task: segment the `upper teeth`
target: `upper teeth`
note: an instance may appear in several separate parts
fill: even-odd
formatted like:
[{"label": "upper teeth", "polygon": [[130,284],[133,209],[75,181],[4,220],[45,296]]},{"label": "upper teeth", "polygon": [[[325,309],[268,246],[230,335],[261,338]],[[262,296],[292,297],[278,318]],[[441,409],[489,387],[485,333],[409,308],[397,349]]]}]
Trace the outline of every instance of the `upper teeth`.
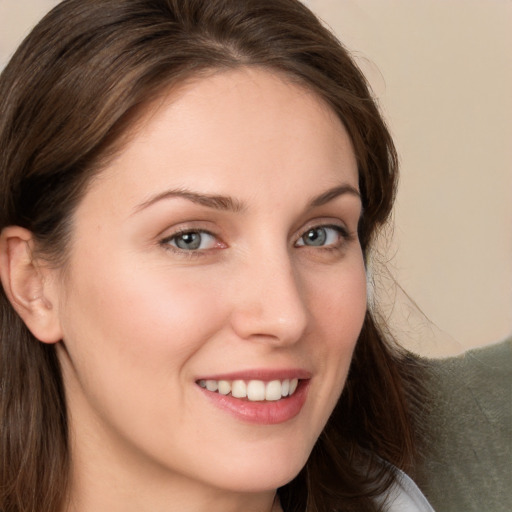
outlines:
[{"label": "upper teeth", "polygon": [[225,395],[231,394],[234,398],[246,398],[251,401],[261,401],[266,400],[271,401],[275,401],[287,396],[291,396],[296,390],[298,383],[298,379],[287,379],[283,380],[275,380],[267,382],[259,380],[252,380],[248,381],[240,380],[229,381],[225,380],[201,380],[198,382],[200,386],[210,391],[219,393]]}]

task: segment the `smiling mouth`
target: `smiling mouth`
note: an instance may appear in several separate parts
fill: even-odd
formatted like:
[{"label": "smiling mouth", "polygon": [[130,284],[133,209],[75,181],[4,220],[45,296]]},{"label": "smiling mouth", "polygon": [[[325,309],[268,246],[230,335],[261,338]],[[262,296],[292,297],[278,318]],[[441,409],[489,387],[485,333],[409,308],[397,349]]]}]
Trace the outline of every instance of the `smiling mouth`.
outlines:
[{"label": "smiling mouth", "polygon": [[275,380],[266,382],[261,380],[251,380],[247,381],[241,380],[200,380],[196,383],[201,387],[209,391],[223,395],[229,395],[234,398],[243,399],[254,402],[259,401],[277,401],[292,396],[297,389],[300,380],[296,378],[291,379]]}]

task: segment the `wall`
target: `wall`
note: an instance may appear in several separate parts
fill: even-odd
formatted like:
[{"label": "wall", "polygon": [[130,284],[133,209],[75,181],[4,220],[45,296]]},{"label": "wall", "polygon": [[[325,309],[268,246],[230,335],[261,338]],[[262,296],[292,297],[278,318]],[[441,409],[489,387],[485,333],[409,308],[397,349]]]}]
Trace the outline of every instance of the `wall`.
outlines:
[{"label": "wall", "polygon": [[[331,27],[351,50],[368,77],[394,135],[401,158],[402,178],[397,202],[393,242],[381,245],[389,273],[379,280],[379,294],[386,304],[386,311],[400,341],[413,350],[428,355],[454,354],[471,347],[497,342],[512,332],[512,64],[512,2],[507,0],[311,0],[305,2]],[[0,67],[36,20],[56,2],[51,0],[0,0]],[[382,267],[376,267],[376,274],[383,275]]]}]

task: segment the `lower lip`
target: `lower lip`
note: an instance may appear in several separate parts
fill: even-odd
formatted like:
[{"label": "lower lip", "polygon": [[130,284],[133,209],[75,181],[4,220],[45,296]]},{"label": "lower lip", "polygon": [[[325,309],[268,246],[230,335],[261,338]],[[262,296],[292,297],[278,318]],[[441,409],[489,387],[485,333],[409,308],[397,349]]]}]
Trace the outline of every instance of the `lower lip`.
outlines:
[{"label": "lower lip", "polygon": [[309,386],[309,380],[301,380],[294,394],[289,397],[283,398],[277,401],[252,401],[234,398],[230,395],[225,395],[215,392],[211,392],[204,388],[198,387],[213,404],[231,414],[240,420],[250,423],[264,425],[273,425],[283,423],[290,420],[299,414],[306,400]]}]

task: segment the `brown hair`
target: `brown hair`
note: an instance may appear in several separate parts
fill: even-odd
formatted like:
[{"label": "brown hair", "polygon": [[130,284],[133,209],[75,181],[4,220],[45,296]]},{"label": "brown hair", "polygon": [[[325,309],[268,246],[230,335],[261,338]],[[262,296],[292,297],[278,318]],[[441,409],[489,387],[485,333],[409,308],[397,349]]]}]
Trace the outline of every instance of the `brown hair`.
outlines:
[{"label": "brown hair", "polygon": [[[301,82],[323,98],[343,122],[351,137],[358,162],[364,212],[358,231],[366,260],[377,232],[389,217],[395,195],[398,156],[364,78],[340,42],[298,0],[65,0],[43,19],[21,45],[0,77],[0,229],[15,224],[31,230],[44,256],[59,265],[64,261],[73,213],[93,174],[99,172],[107,157],[120,149],[123,133],[133,124],[135,115],[161,91],[203,71],[244,66],[260,66]],[[383,492],[393,479],[393,472],[383,461],[410,470],[415,450],[415,421],[422,390],[416,362],[388,342],[369,309],[359,338],[345,390],[328,424],[314,448],[307,465],[291,483],[278,490],[285,512],[324,512],[338,510],[377,510],[373,497]],[[0,507],[3,512],[54,512],[62,508],[66,495],[69,464],[65,394],[54,346],[37,342],[13,310],[2,289],[0,296]]]}]

